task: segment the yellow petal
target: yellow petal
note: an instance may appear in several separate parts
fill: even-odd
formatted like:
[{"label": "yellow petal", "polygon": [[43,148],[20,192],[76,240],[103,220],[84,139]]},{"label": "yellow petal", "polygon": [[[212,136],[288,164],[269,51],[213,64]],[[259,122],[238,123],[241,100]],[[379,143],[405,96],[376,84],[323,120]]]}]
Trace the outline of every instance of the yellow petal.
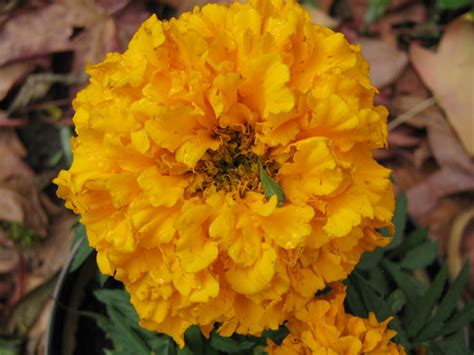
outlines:
[{"label": "yellow petal", "polygon": [[273,276],[275,271],[276,251],[267,244],[262,244],[262,254],[259,260],[252,266],[248,268],[243,268],[231,267],[231,269],[226,272],[226,279],[234,290],[239,293],[246,294],[254,294],[270,287]]},{"label": "yellow petal", "polygon": [[161,175],[156,167],[152,166],[144,171],[138,178],[138,183],[147,198],[152,206],[157,207],[161,206],[170,207],[176,204],[177,201],[183,197],[184,190],[187,185],[187,180],[180,176],[167,176]]}]

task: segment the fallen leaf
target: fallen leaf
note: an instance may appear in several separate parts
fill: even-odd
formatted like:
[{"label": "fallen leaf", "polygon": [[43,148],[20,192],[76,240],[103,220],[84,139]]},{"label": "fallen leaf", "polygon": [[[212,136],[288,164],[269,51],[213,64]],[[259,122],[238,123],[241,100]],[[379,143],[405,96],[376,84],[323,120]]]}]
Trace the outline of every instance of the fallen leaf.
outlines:
[{"label": "fallen leaf", "polygon": [[447,115],[449,121],[459,136],[465,148],[471,156],[474,155],[474,141],[473,137],[474,129],[473,123],[474,103],[474,82],[472,78],[472,71],[474,67],[474,24],[463,16],[448,26],[436,52],[425,49],[415,45],[411,46],[410,55],[411,61],[425,83],[433,92]]},{"label": "fallen leaf", "polygon": [[151,14],[146,10],[145,5],[142,1],[132,1],[124,8],[116,13],[114,16],[115,21],[117,25],[120,45],[120,49],[126,49],[130,40],[135,32],[137,31],[140,26]]},{"label": "fallen leaf", "polygon": [[418,146],[421,142],[423,138],[419,135],[413,134],[412,130],[407,127],[401,127],[401,128],[389,133],[388,142],[389,146],[409,147],[413,147]]},{"label": "fallen leaf", "polygon": [[43,98],[47,93],[53,84],[58,83],[71,86],[72,85],[78,85],[84,83],[87,79],[88,76],[82,72],[74,72],[76,73],[65,74],[43,73],[30,75],[22,86],[11,105],[9,107],[8,112],[14,112],[19,109],[24,107],[33,101],[39,98]]},{"label": "fallen leaf", "polygon": [[52,277],[48,281],[29,293],[16,304],[12,310],[7,320],[0,328],[0,334],[9,336],[16,335],[25,335],[34,322],[37,318],[46,301],[51,298],[56,282],[56,277]]},{"label": "fallen leaf", "polygon": [[0,247],[0,274],[3,274],[11,272],[18,266],[20,259],[18,252],[18,251],[13,248],[8,248]]},{"label": "fallen leaf", "polygon": [[116,27],[112,16],[101,6],[92,0],[59,0],[54,3],[34,10],[26,11],[11,16],[3,26],[0,36],[0,65],[22,59],[45,55],[56,52],[73,51],[77,52],[74,58],[74,69],[82,71],[89,60],[93,63],[103,59],[106,53],[118,49],[118,39]]},{"label": "fallen leaf", "polygon": [[35,247],[25,250],[23,254],[33,274],[48,278],[62,268],[69,256],[69,252],[73,233],[72,226],[76,218],[68,212],[64,211],[60,214],[52,217],[47,236]]},{"label": "fallen leaf", "polygon": [[370,65],[370,78],[375,87],[383,87],[392,84],[402,72],[405,68],[408,62],[407,55],[403,52],[392,46],[380,40],[363,37],[357,38],[357,43],[362,46],[362,53]]},{"label": "fallen leaf", "polygon": [[334,29],[335,28],[340,24],[339,20],[332,17],[322,10],[311,6],[305,6],[306,9],[309,13],[312,19],[312,22],[315,24],[327,27]]},{"label": "fallen leaf", "polygon": [[18,62],[9,64],[0,67],[0,101],[2,101],[8,93],[13,86],[17,83],[23,78],[33,69],[34,65],[32,62]]},{"label": "fallen leaf", "polygon": [[9,128],[0,128],[0,182],[15,176],[29,177],[33,175],[31,168],[22,160],[27,154],[26,150],[18,138],[14,130]]},{"label": "fallen leaf", "polygon": [[50,299],[50,300],[46,302],[36,320],[32,325],[28,332],[27,336],[26,353],[28,355],[38,355],[45,354],[46,341],[46,335],[48,330],[49,322],[51,315],[52,308],[54,300]]},{"label": "fallen leaf", "polygon": [[464,170],[474,178],[474,164],[464,149],[458,138],[438,108],[434,107],[427,112],[430,116],[427,124],[428,142],[435,158],[439,165],[446,168],[456,167]]},{"label": "fallen leaf", "polygon": [[443,197],[458,193],[474,191],[474,180],[472,175],[457,167],[446,167],[432,174],[422,182],[411,188],[407,192],[409,204],[409,212],[416,216],[423,215],[427,213],[436,206],[438,200]]},{"label": "fallen leaf", "polygon": [[432,152],[429,145],[426,140],[423,140],[419,146],[415,149],[413,156],[413,163],[415,167],[415,168],[420,169],[427,160],[432,157]]},{"label": "fallen leaf", "polygon": [[0,35],[0,65],[14,61],[55,52],[71,50],[72,46],[70,38],[73,33],[73,19],[67,8],[61,4],[54,4],[32,11],[24,12],[18,15],[12,15],[3,25]]}]

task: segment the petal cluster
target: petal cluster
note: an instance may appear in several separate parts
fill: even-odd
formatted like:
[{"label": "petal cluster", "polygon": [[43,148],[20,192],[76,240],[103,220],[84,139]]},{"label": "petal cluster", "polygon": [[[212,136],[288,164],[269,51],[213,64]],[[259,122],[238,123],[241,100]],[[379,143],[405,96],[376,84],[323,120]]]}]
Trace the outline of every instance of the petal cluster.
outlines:
[{"label": "petal cluster", "polygon": [[[210,4],[169,21],[160,21],[153,15],[140,28],[123,54],[110,53],[103,62],[89,67],[90,83],[74,100],[76,135],[72,142],[74,161],[70,169],[60,173],[56,180],[58,195],[66,200],[66,206],[81,216],[81,221],[86,227],[90,245],[96,249],[100,270],[124,282],[143,327],[172,335],[182,346],[184,329],[198,323],[206,334],[218,322],[221,335],[237,333],[258,335],[264,329],[274,329],[299,310],[329,283],[347,278],[364,252],[389,243],[376,229],[390,225],[394,203],[389,170],[374,162],[372,151],[386,144],[386,108],[372,105],[376,90],[369,81],[369,66],[361,56],[359,46],[349,44],[341,34],[311,23],[309,14],[294,1],[270,0],[252,0],[248,3]],[[279,205],[276,196],[266,199],[258,172],[259,163],[285,192],[286,201]]]},{"label": "petal cluster", "polygon": [[284,355],[288,354],[301,355],[319,354],[330,355],[344,354],[349,355],[365,354],[374,355],[406,355],[404,348],[390,341],[397,333],[392,330],[386,328],[391,319],[389,318],[383,322],[378,322],[374,314],[369,312],[369,319],[356,317],[345,313],[343,304],[346,294],[345,287],[340,283],[335,283],[331,285],[332,290],[329,296],[315,298],[311,301],[292,318],[287,323],[290,333],[279,347],[270,341],[266,350],[269,355]]}]

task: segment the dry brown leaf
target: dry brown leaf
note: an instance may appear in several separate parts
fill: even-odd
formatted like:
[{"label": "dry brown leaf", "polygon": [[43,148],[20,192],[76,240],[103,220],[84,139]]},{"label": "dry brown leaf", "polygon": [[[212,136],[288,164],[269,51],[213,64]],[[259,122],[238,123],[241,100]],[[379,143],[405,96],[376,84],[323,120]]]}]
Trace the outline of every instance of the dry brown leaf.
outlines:
[{"label": "dry brown leaf", "polygon": [[[83,70],[87,61],[96,62],[103,59],[107,52],[118,49],[118,37],[114,21],[105,9],[92,0],[60,0],[53,4],[12,16],[5,24],[0,35],[0,65],[21,59],[39,56],[56,52],[76,50],[74,70]],[[74,31],[82,31],[79,35]]]},{"label": "dry brown leaf", "polygon": [[34,174],[27,164],[24,163],[23,159],[26,155],[26,151],[13,129],[0,128],[0,181],[5,180],[13,176],[31,177]]},{"label": "dry brown leaf", "polygon": [[373,84],[377,87],[383,87],[392,84],[402,72],[405,68],[408,62],[407,55],[403,52],[392,46],[380,40],[361,37],[357,39],[357,43],[362,44],[362,53],[367,60],[371,67],[370,74],[370,78]]},{"label": "dry brown leaf", "polygon": [[418,146],[421,142],[423,138],[419,135],[414,135],[412,131],[406,127],[401,127],[401,128],[389,133],[388,142],[389,146],[408,147],[413,147]]},{"label": "dry brown leaf", "polygon": [[25,251],[24,255],[33,274],[47,278],[63,267],[69,256],[69,252],[73,233],[72,227],[75,217],[68,212],[64,211],[62,213],[52,218],[47,236],[40,244],[35,247]]},{"label": "dry brown leaf", "polygon": [[457,167],[446,167],[432,174],[422,182],[411,188],[407,192],[409,212],[414,216],[419,216],[427,213],[436,206],[438,200],[443,197],[458,193],[474,191],[474,180],[471,174]]},{"label": "dry brown leaf", "polygon": [[439,165],[446,168],[455,167],[462,169],[471,174],[474,181],[474,164],[463,148],[457,137],[440,111],[440,110],[435,107],[430,109],[427,113],[429,117],[427,128],[428,128],[428,141],[434,156]]},{"label": "dry brown leaf", "polygon": [[313,23],[323,26],[335,29],[340,23],[340,20],[334,18],[328,15],[327,13],[320,9],[314,7],[306,6],[305,8],[309,13],[312,19]]},{"label": "dry brown leaf", "polygon": [[0,101],[2,101],[8,93],[13,86],[17,83],[24,77],[33,69],[34,65],[32,62],[18,62],[9,64],[0,67]]},{"label": "dry brown leaf", "polygon": [[45,354],[46,340],[46,334],[48,327],[54,300],[50,299],[43,307],[38,317],[29,330],[27,335],[26,354],[29,355],[40,355]]},{"label": "dry brown leaf", "polygon": [[463,17],[449,24],[436,53],[418,46],[412,46],[410,53],[410,59],[423,80],[436,96],[441,106],[445,111],[450,122],[459,136],[465,148],[471,156],[474,155],[474,116],[474,82],[473,78],[474,58],[474,23]]}]

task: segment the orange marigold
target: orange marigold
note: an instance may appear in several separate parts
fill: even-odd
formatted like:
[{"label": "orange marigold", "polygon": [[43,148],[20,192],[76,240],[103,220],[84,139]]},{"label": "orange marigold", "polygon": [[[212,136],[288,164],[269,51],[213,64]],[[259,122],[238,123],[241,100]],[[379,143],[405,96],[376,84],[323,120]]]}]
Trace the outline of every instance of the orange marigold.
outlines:
[{"label": "orange marigold", "polygon": [[[72,143],[74,161],[70,169],[57,176],[58,195],[66,200],[66,206],[81,216],[91,246],[97,250],[97,259],[101,271],[123,281],[144,327],[171,335],[183,346],[183,331],[195,323],[206,333],[219,321],[222,336],[234,333],[259,335],[266,328],[276,329],[290,315],[299,310],[330,282],[343,279],[351,272],[363,252],[386,244],[388,240],[377,233],[376,229],[390,224],[394,203],[389,171],[373,161],[372,150],[386,145],[386,108],[372,105],[376,90],[369,81],[369,66],[361,56],[359,46],[349,44],[341,34],[311,23],[309,14],[294,1],[270,0],[253,0],[225,5],[210,4],[169,21],[159,21],[154,15],[142,25],[123,54],[110,53],[102,63],[87,67],[91,82],[74,100],[76,135]],[[273,179],[282,188],[286,197],[284,202],[264,189],[261,176]]]},{"label": "orange marigold", "polygon": [[270,341],[266,350],[269,355],[285,355],[289,354],[300,355],[320,354],[325,355],[337,355],[341,354],[350,355],[364,354],[373,355],[406,355],[404,348],[390,341],[396,334],[396,332],[386,328],[392,317],[383,322],[379,323],[374,314],[370,313],[368,319],[356,317],[345,313],[343,302],[346,296],[346,288],[340,283],[335,283],[331,285],[332,290],[328,296],[318,297],[311,301],[302,309],[297,312],[286,324],[289,329],[290,333],[279,347]]}]

